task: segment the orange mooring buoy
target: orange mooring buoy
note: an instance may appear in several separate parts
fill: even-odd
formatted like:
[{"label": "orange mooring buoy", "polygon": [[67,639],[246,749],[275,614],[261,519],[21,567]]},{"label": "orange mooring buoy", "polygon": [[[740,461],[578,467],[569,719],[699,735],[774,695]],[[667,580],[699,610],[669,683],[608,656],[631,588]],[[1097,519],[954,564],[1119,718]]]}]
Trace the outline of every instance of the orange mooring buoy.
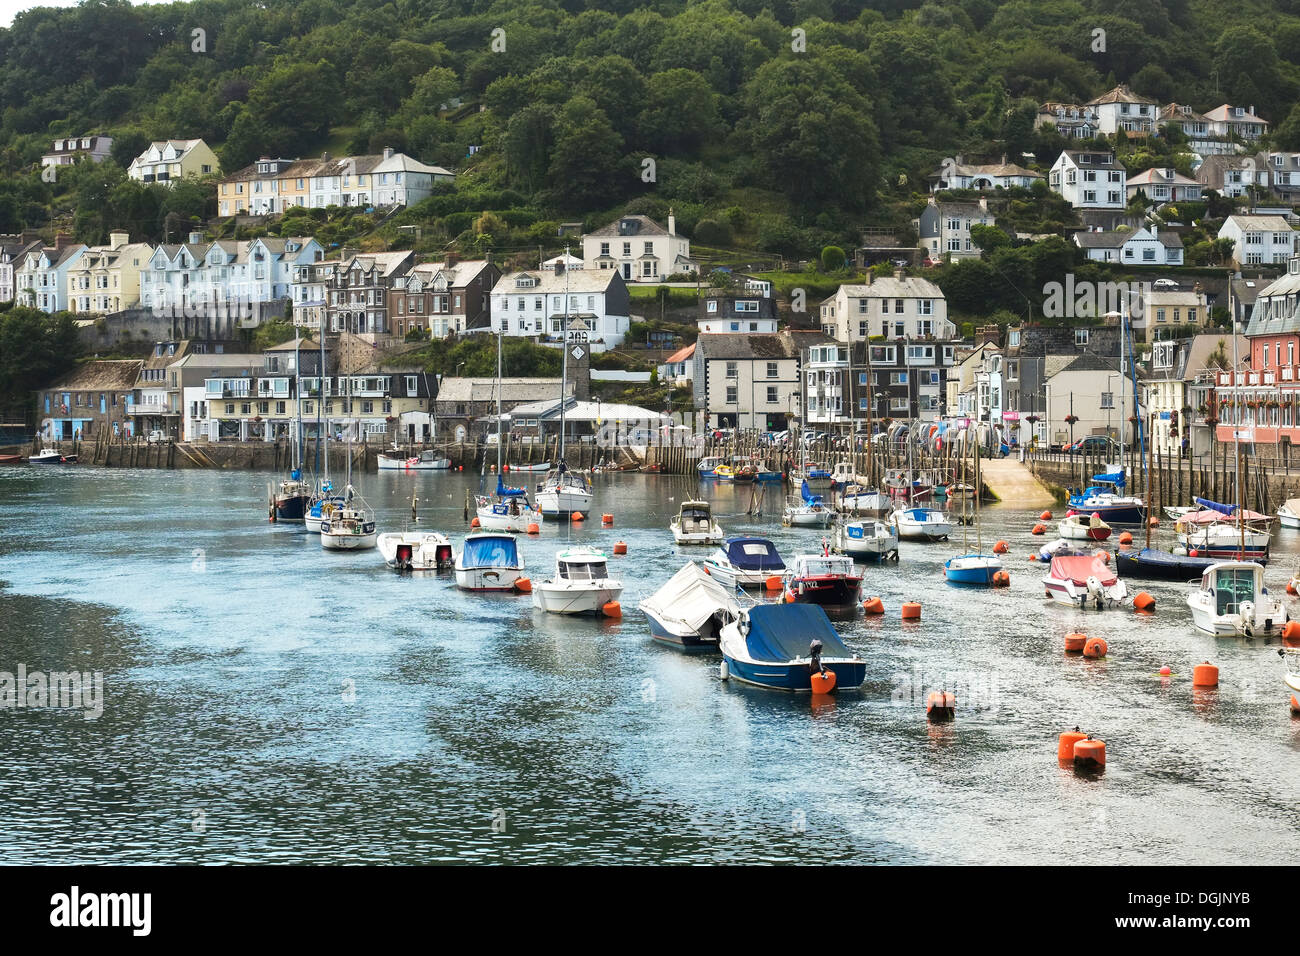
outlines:
[{"label": "orange mooring buoy", "polygon": [[1294,693],[1290,698],[1290,707],[1292,715],[1300,715],[1300,699],[1299,701]]},{"label": "orange mooring buoy", "polygon": [[1041,521],[1050,521],[1052,518],[1052,513],[1050,510],[1046,510],[1041,513],[1040,518]]},{"label": "orange mooring buoy", "polygon": [[572,522],[581,522],[585,520],[585,516],[580,512],[575,511],[571,513],[570,517]]},{"label": "orange mooring buoy", "polygon": [[1287,622],[1282,633],[1283,643],[1289,646],[1300,646],[1300,620],[1292,620]]},{"label": "orange mooring buoy", "polygon": [[1160,526],[1160,518],[1153,516],[1149,518],[1148,523],[1149,527],[1155,528]]},{"label": "orange mooring buoy", "polygon": [[1286,593],[1295,597],[1298,593],[1294,578],[1289,580],[1286,586]]},{"label": "orange mooring buoy", "polygon": [[481,526],[480,521],[478,517],[474,517],[470,524],[471,528],[478,528]]},{"label": "orange mooring buoy", "polygon": [[1065,636],[1064,643],[1064,648],[1066,653],[1073,654],[1082,653],[1089,638],[1085,635],[1080,633],[1072,633]]},{"label": "orange mooring buoy", "polygon": [[517,579],[514,586],[516,590],[522,593],[530,593],[532,589],[531,580],[525,576]]},{"label": "orange mooring buoy", "polygon": [[1088,736],[1086,739],[1076,742],[1073,748],[1073,760],[1076,768],[1086,770],[1104,768],[1106,760],[1104,742]]},{"label": "orange mooring buoy", "polygon": [[602,515],[602,524],[608,526],[612,526],[614,521],[613,515],[606,513]]},{"label": "orange mooring buoy", "polygon": [[901,610],[901,615],[903,620],[914,619],[920,619],[922,607],[919,602],[910,601],[903,604]]},{"label": "orange mooring buoy", "polygon": [[1100,549],[1094,552],[1094,557],[1101,560],[1108,565],[1110,561],[1110,554],[1108,551]]},{"label": "orange mooring buoy", "polygon": [[1094,659],[1105,657],[1108,650],[1108,644],[1101,638],[1093,637],[1086,640],[1083,650],[1084,657]]},{"label": "orange mooring buoy", "polygon": [[1087,739],[1088,734],[1083,733],[1077,725],[1073,730],[1060,734],[1058,742],[1058,760],[1064,762],[1071,762],[1074,757],[1074,749],[1077,742]]},{"label": "orange mooring buoy", "polygon": [[1135,611],[1149,611],[1154,609],[1156,602],[1153,596],[1143,590],[1134,596],[1133,602]]},{"label": "orange mooring buoy", "polygon": [[1127,531],[1123,531],[1120,535],[1118,540],[1121,545],[1128,545],[1132,544],[1133,538],[1131,532]]},{"label": "orange mooring buoy", "polygon": [[823,673],[819,672],[811,674],[811,688],[813,694],[828,694],[833,691],[837,683],[837,678],[834,670],[828,670]]},{"label": "orange mooring buoy", "polygon": [[1041,524],[1036,524],[1031,530],[1031,534],[1036,535],[1043,535],[1046,530],[1045,526]]},{"label": "orange mooring buoy", "polygon": [[992,577],[992,585],[996,587],[1005,587],[1010,585],[1010,576],[1008,571],[1004,569],[1000,569],[995,571]]},{"label": "orange mooring buoy", "polygon": [[621,618],[622,614],[620,602],[612,601],[602,605],[602,613],[605,617],[612,618]]},{"label": "orange mooring buoy", "polygon": [[882,599],[878,596],[873,596],[863,602],[863,608],[865,613],[870,614],[884,614],[884,607]]},{"label": "orange mooring buoy", "polygon": [[784,594],[784,603],[794,603],[796,599],[794,594],[792,591],[786,590]]},{"label": "orange mooring buoy", "polygon": [[781,590],[783,586],[782,578],[778,575],[771,575],[766,578],[765,583],[765,588],[768,592]]},{"label": "orange mooring buoy", "polygon": [[613,553],[616,555],[627,555],[627,544],[623,541],[617,541],[613,547]]},{"label": "orange mooring buoy", "polygon": [[536,523],[530,523],[527,527],[527,533],[531,535],[535,535],[540,533],[540,526]]},{"label": "orange mooring buoy", "polygon": [[1000,540],[993,545],[993,554],[1003,554],[1009,552],[1009,547],[1006,541]]},{"label": "orange mooring buoy", "polygon": [[1206,661],[1201,664],[1195,666],[1193,670],[1193,687],[1218,687],[1219,679],[1219,670],[1217,666]]},{"label": "orange mooring buoy", "polygon": [[955,717],[956,700],[955,693],[935,691],[928,695],[926,706],[927,718],[932,721],[944,721],[951,720]]}]

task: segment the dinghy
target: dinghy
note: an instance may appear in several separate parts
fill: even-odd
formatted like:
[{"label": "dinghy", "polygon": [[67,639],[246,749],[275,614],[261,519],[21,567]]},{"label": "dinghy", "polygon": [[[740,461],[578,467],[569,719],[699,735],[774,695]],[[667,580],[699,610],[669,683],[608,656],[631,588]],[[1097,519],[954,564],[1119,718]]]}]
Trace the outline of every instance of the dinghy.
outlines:
[{"label": "dinghy", "polygon": [[731,587],[725,585],[694,562],[688,562],[652,595],[639,603],[638,609],[646,616],[653,640],[688,651],[709,650],[717,648],[721,629],[740,616],[741,610]]},{"label": "dinghy", "polygon": [[1062,539],[1073,540],[1079,540],[1104,541],[1110,536],[1112,529],[1096,512],[1090,515],[1073,513],[1068,515],[1058,524],[1058,531]]}]

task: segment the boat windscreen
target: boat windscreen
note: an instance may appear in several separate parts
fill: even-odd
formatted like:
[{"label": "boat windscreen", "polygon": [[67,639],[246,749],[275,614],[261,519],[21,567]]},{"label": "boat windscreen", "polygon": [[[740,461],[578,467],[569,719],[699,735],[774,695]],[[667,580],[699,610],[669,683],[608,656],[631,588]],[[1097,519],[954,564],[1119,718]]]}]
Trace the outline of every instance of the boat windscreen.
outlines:
[{"label": "boat windscreen", "polygon": [[608,577],[606,562],[559,562],[557,566],[559,577],[564,579],[577,581],[590,580],[602,580]]}]

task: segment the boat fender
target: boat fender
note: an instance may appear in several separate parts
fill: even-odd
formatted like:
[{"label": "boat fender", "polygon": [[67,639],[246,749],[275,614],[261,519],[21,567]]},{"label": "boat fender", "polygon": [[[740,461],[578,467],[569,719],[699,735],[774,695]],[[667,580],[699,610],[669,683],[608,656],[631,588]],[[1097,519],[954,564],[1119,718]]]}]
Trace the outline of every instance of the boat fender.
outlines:
[{"label": "boat fender", "polygon": [[726,681],[729,679],[729,666],[727,661],[724,658],[719,664],[719,676],[721,680]]}]

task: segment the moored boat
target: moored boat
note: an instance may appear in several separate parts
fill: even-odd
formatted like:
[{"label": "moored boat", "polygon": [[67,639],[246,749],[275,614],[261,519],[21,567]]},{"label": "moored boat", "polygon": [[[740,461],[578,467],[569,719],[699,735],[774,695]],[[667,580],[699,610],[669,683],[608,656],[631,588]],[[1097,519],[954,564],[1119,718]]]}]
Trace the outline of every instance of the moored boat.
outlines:
[{"label": "moored boat", "polygon": [[951,557],[944,562],[944,577],[949,583],[985,586],[992,585],[997,572],[1003,570],[1003,562],[999,556],[991,554],[973,553]]},{"label": "moored boat", "polygon": [[710,503],[702,500],[688,500],[681,503],[678,515],[671,519],[669,525],[675,541],[679,545],[703,545],[718,544],[723,541],[724,535],[721,527],[713,517]]},{"label": "moored boat", "polygon": [[28,464],[75,464],[78,460],[78,455],[64,455],[56,448],[47,447],[28,458]]},{"label": "moored boat", "polygon": [[652,595],[639,603],[638,608],[646,618],[655,641],[689,651],[717,649],[721,629],[740,615],[741,609],[730,586],[724,584],[715,573],[706,573],[696,562],[688,562]]},{"label": "moored boat", "polygon": [[377,455],[378,470],[420,471],[425,470],[450,470],[452,460],[428,448],[417,455],[404,455],[397,446]]},{"label": "moored boat", "polygon": [[1176,530],[1179,542],[1190,554],[1194,552],[1200,557],[1229,558],[1267,563],[1271,538],[1271,519],[1266,515],[1198,498],[1201,509],[1186,516],[1177,523]]},{"label": "moored boat", "polygon": [[1292,498],[1286,500],[1277,510],[1276,514],[1282,527],[1294,529],[1300,529],[1300,498]]},{"label": "moored boat", "polygon": [[1118,607],[1127,597],[1127,589],[1125,584],[1102,558],[1092,555],[1068,555],[1053,557],[1043,581],[1047,596],[1058,602],[1080,608],[1094,608],[1099,609]]},{"label": "moored boat", "polygon": [[623,591],[623,582],[609,577],[607,555],[602,551],[587,547],[574,547],[556,552],[555,575],[551,579],[532,583],[532,599],[534,608],[551,613],[574,615],[583,614],[600,614],[606,605],[618,601]]},{"label": "moored boat", "polygon": [[409,532],[387,533],[378,536],[377,547],[389,568],[405,571],[426,570],[447,570],[453,566],[452,546],[448,538],[439,532]]},{"label": "moored boat", "polygon": [[1188,595],[1186,601],[1197,629],[1217,636],[1237,636],[1254,637],[1280,634],[1285,627],[1288,616],[1285,604],[1269,595],[1264,583],[1264,567],[1257,562],[1245,561],[1221,561],[1212,565],[1203,572],[1199,583]]},{"label": "moored boat", "polygon": [[811,554],[796,555],[783,576],[784,600],[794,603],[812,603],[834,612],[850,612],[856,610],[859,601],[862,577],[857,572],[852,558],[846,555],[832,555],[828,550],[821,555]]},{"label": "moored boat", "polygon": [[870,518],[886,518],[894,509],[894,502],[888,494],[878,490],[873,490],[858,484],[846,484],[843,489],[839,502],[841,511]]},{"label": "moored boat", "polygon": [[25,460],[23,456],[19,454],[6,454],[4,455],[0,455],[0,465],[8,465],[21,464],[25,462]]},{"label": "moored boat", "polygon": [[951,534],[953,529],[952,523],[945,513],[936,509],[915,507],[894,512],[891,519],[900,539],[930,541],[946,540]]},{"label": "moored boat", "polygon": [[1218,561],[1213,558],[1191,557],[1157,549],[1147,547],[1140,549],[1120,549],[1115,556],[1117,573],[1125,577],[1149,580],[1171,580],[1185,582],[1201,575],[1205,569]]},{"label": "moored boat", "polygon": [[845,645],[820,606],[797,604],[758,605],[749,609],[721,629],[719,647],[724,659],[719,671],[724,679],[733,679],[767,688],[798,692],[811,692],[813,674],[834,673],[835,689],[859,688],[865,679],[865,662]]},{"label": "moored boat", "polygon": [[715,456],[701,458],[695,467],[700,478],[710,478],[715,477],[716,468],[720,465],[725,463],[726,458]]},{"label": "moored boat", "polygon": [[721,548],[704,562],[704,570],[725,587],[762,587],[769,577],[782,575],[786,567],[774,544],[766,538],[742,536],[734,536],[726,539]]},{"label": "moored boat", "polygon": [[377,546],[377,527],[373,511],[349,484],[343,497],[345,503],[326,518],[322,519],[320,527],[320,539],[322,547],[327,550],[365,550]]},{"label": "moored boat", "polygon": [[454,558],[455,580],[457,587],[466,590],[491,591],[513,591],[524,574],[525,566],[514,534],[488,531],[473,531],[465,537],[461,550]]},{"label": "moored boat", "polygon": [[1142,525],[1146,523],[1148,511],[1145,501],[1139,497],[1123,494],[1122,490],[1125,484],[1123,472],[1093,475],[1093,481],[1097,483],[1081,491],[1071,489],[1068,504],[1070,510],[1082,513],[1095,514],[1102,520],[1112,525]]},{"label": "moored boat", "polygon": [[1110,537],[1112,528],[1095,513],[1091,514],[1072,513],[1067,515],[1058,525],[1058,531],[1061,538],[1069,540],[1103,541]]},{"label": "moored boat", "polygon": [[805,478],[801,484],[800,496],[789,495],[783,513],[783,523],[789,526],[812,527],[827,527],[836,516],[836,512],[825,503],[822,495],[813,493],[806,478]]},{"label": "moored boat", "polygon": [[895,528],[884,520],[874,518],[837,522],[833,528],[831,546],[832,550],[862,561],[897,561],[899,556],[898,543],[899,539]]}]

